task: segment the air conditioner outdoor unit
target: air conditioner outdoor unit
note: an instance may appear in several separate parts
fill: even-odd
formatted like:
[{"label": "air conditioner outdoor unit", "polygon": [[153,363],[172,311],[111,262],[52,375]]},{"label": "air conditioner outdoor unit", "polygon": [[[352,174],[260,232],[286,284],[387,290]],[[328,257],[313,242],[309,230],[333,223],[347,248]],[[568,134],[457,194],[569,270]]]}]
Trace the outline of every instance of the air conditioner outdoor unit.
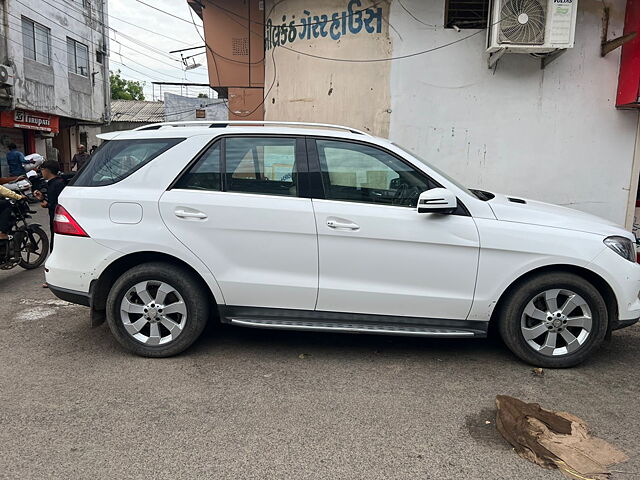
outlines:
[{"label": "air conditioner outdoor unit", "polygon": [[5,65],[0,65],[0,85],[5,86],[13,86],[15,81],[14,72],[13,68],[9,66]]},{"label": "air conditioner outdoor unit", "polygon": [[505,50],[514,53],[548,53],[561,49],[573,48],[574,44],[577,8],[577,0],[493,0],[489,17],[488,32],[488,52],[492,53]]}]

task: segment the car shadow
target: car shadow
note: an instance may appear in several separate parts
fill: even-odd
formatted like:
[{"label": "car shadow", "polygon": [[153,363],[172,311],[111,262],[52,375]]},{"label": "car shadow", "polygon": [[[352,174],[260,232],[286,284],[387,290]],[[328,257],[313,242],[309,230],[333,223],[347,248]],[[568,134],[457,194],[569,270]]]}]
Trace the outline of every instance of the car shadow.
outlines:
[{"label": "car shadow", "polygon": [[[323,356],[366,355],[410,356],[417,355],[439,361],[458,360],[489,362],[511,362],[520,366],[530,366],[513,355],[497,335],[490,333],[489,338],[470,338],[451,339],[365,334],[353,334],[322,332],[304,332],[247,328],[221,324],[212,324],[206,328],[202,336],[185,354],[204,355],[221,347],[247,352],[262,354],[295,353],[302,355],[322,354]],[[636,363],[638,360],[636,352],[640,350],[640,324],[613,333],[612,339],[605,341],[600,349],[592,358],[573,368],[589,368],[596,367],[600,369],[614,368],[622,364]]]},{"label": "car shadow", "polygon": [[208,327],[198,341],[189,350],[200,354],[222,346],[228,347],[232,346],[244,350],[272,352],[295,350],[301,354],[322,352],[329,355],[350,353],[355,354],[393,354],[400,355],[423,354],[428,351],[432,355],[441,357],[467,355],[476,357],[480,355],[498,356],[507,359],[510,355],[500,340],[494,337],[474,339],[451,339],[369,334],[354,334],[323,332],[305,332],[237,327],[224,324],[216,324]]}]

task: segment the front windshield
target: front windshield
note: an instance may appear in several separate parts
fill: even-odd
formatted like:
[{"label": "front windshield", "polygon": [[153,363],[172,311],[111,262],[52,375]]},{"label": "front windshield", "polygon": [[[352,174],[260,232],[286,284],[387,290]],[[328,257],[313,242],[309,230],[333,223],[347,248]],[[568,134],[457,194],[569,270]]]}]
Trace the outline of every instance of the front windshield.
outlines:
[{"label": "front windshield", "polygon": [[453,178],[449,176],[449,175],[425,160],[418,155],[404,147],[396,143],[392,143],[394,145],[402,150],[408,154],[419,160],[448,181],[466,193],[474,197],[477,197],[477,195]]}]

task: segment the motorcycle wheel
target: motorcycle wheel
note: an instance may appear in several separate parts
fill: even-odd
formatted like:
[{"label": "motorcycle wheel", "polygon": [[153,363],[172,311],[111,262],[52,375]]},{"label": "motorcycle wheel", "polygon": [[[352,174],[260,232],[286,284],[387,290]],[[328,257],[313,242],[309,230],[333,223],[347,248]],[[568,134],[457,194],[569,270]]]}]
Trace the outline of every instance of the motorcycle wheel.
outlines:
[{"label": "motorcycle wheel", "polygon": [[49,240],[45,231],[40,227],[30,225],[21,242],[20,249],[20,259],[19,263],[20,267],[28,270],[38,268],[45,260],[49,251]]}]

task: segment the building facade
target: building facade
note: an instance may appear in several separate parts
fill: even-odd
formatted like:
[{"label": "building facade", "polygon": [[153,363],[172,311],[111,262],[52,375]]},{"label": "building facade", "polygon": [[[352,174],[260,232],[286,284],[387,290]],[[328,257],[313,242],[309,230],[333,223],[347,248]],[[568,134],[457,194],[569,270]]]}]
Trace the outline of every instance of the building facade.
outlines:
[{"label": "building facade", "polygon": [[50,0],[2,0],[0,4],[2,19],[0,35],[0,164],[4,171],[6,164],[5,156],[8,143],[15,143],[25,154],[37,152],[60,162],[65,169],[69,169],[71,159],[79,144],[87,143],[87,132],[91,126],[107,122],[109,118],[109,85],[107,0],[56,1]]},{"label": "building facade", "polygon": [[[200,6],[209,52],[210,81],[216,85],[222,69],[240,69],[243,61],[254,66],[251,58],[262,57],[265,73],[262,92],[263,119],[340,123],[390,138],[471,187],[514,194],[580,209],[632,227],[637,192],[639,159],[637,110],[616,109],[621,50],[640,41],[640,37],[602,56],[603,40],[623,35],[628,7],[626,0],[539,1],[547,8],[567,8],[575,15],[575,45],[559,55],[507,53],[489,67],[486,27],[494,1],[463,2],[451,0],[317,0],[311,3],[305,0],[224,2],[218,1]],[[258,24],[264,25],[264,51],[243,56],[233,56],[239,33],[226,38],[210,26],[228,20],[230,4],[247,20],[245,37],[254,38]],[[250,16],[252,2],[263,9],[263,21]]]}]

